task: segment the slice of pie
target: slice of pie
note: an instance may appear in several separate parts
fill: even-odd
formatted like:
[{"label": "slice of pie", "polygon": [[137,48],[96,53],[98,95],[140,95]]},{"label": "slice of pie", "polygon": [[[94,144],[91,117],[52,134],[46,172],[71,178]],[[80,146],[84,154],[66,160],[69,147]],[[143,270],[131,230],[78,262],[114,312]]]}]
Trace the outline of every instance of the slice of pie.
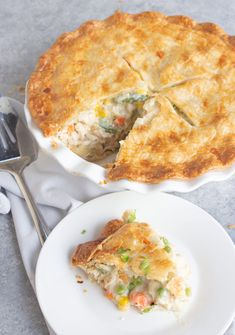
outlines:
[{"label": "slice of pie", "polygon": [[175,253],[173,248],[165,237],[160,236],[153,231],[148,224],[135,221],[135,215],[133,211],[126,211],[123,216],[123,220],[113,220],[108,222],[105,226],[99,237],[94,241],[90,241],[79,245],[74,252],[72,258],[72,265],[80,268],[85,271],[89,279],[96,282],[103,289],[106,296],[115,303],[120,310],[126,310],[130,306],[134,306],[141,312],[147,312],[156,307],[164,310],[177,311],[183,308],[184,304],[190,294],[190,288],[188,284],[189,267],[181,255]]},{"label": "slice of pie", "polygon": [[235,74],[235,38],[228,35],[219,27],[211,23],[199,24],[188,17],[180,16],[166,16],[157,12],[148,12],[137,14],[117,13],[102,21],[88,21],[75,31],[63,34],[41,58],[28,83],[28,106],[34,119],[45,135],[62,142],[78,155],[90,161],[98,161],[114,152],[118,152],[116,160],[108,171],[109,180],[129,179],[142,182],[157,183],[170,178],[186,179],[196,177],[212,169],[226,167],[235,162],[235,96],[234,92]]}]

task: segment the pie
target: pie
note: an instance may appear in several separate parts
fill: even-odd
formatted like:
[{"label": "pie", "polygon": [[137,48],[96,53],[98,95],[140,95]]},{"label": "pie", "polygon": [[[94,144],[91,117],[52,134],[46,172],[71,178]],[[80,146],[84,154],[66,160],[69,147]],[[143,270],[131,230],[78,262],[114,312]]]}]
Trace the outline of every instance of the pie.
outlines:
[{"label": "pie", "polygon": [[73,32],[63,34],[41,58],[29,81],[28,88],[28,104],[31,114],[45,136],[50,136],[62,142],[74,152],[88,161],[98,161],[113,152],[118,151],[115,162],[108,168],[108,179],[113,180],[126,179],[150,183],[158,183],[169,178],[182,179],[194,178],[212,169],[220,169],[231,165],[235,160],[235,38],[226,34],[220,27],[211,23],[198,23],[185,16],[166,16],[157,12],[146,12],[138,14],[117,13],[102,21],[89,21]]},{"label": "pie", "polygon": [[104,291],[105,296],[114,302],[120,310],[126,310],[131,306],[135,307],[140,312],[148,312],[154,308],[171,311],[177,311],[181,310],[190,295],[191,289],[188,285],[189,272],[189,268],[184,258],[175,252],[173,247],[165,237],[159,235],[152,230],[148,224],[144,223],[136,222],[135,211],[129,211],[124,212],[122,220],[117,219],[109,221],[105,226],[96,240],[87,242],[79,245],[75,250],[72,256],[72,265],[80,268],[85,271],[89,279],[97,283]]}]

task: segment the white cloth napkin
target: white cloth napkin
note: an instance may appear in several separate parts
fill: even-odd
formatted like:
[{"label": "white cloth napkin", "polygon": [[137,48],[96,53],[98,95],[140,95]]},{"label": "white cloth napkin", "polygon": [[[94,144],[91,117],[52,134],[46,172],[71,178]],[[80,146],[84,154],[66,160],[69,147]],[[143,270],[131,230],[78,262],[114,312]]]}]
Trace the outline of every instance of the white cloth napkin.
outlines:
[{"label": "white cloth napkin", "polygon": [[[108,192],[97,185],[82,177],[74,176],[68,173],[54,160],[40,151],[38,159],[28,167],[26,169],[24,175],[28,185],[36,202],[41,205],[39,207],[48,225],[51,229],[69,212],[81,205],[82,203],[99,196]],[[25,202],[21,197],[20,191],[14,180],[8,173],[0,172],[0,184],[6,191],[8,199],[0,192],[0,212],[5,213],[9,211],[11,204],[11,209],[17,237],[24,265],[28,276],[33,287],[34,287],[35,271],[36,263],[41,247],[34,227],[27,210]],[[10,103],[23,119],[23,105],[13,99],[9,99]],[[235,335],[235,327],[233,324],[225,335]],[[48,326],[50,334],[55,334]],[[7,98],[0,98],[0,101]]]},{"label": "white cloth napkin", "polygon": [[[108,193],[108,191],[90,181],[85,178],[69,174],[53,159],[48,156],[43,152],[39,151],[38,159],[25,169],[24,175],[26,181],[37,204],[41,204],[39,207],[46,222],[51,229],[69,212],[81,205],[82,203],[106,193]],[[11,206],[12,215],[14,223],[18,242],[24,265],[28,276],[34,289],[35,269],[37,260],[40,250],[40,244],[33,224],[28,213],[25,201],[21,198],[21,194],[17,185],[13,177],[9,174],[5,172],[0,172],[0,186],[6,190],[7,198],[4,194],[0,192],[0,213],[4,214],[9,212]],[[8,99],[10,103],[24,120],[23,105],[12,99]],[[1,102],[7,98],[0,98]]]}]

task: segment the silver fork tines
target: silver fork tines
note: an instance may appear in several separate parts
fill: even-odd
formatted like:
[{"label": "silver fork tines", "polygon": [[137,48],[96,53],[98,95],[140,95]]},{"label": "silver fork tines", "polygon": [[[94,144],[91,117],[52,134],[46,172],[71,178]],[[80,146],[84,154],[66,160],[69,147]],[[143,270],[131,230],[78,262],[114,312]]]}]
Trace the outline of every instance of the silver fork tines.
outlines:
[{"label": "silver fork tines", "polygon": [[37,150],[34,144],[34,142],[27,127],[14,111],[6,98],[0,98],[0,170],[3,170],[7,171],[13,175],[24,197],[40,240],[41,244],[43,244],[49,233],[49,231],[43,219],[38,211],[35,203],[25,182],[22,174],[25,167],[27,166],[37,158]]},{"label": "silver fork tines", "polygon": [[9,127],[5,120],[3,120],[2,123],[5,130],[8,135],[9,138],[12,143],[16,143],[16,140]]},{"label": "silver fork tines", "polygon": [[0,144],[2,144],[3,147],[6,151],[8,148],[8,147],[6,139],[4,135],[4,131],[3,126],[0,122],[0,139],[1,143]]},{"label": "silver fork tines", "polygon": [[10,159],[18,158],[20,155],[19,148],[16,139],[16,132],[17,116],[11,112],[12,113],[4,113],[0,111],[0,161],[6,161]]}]

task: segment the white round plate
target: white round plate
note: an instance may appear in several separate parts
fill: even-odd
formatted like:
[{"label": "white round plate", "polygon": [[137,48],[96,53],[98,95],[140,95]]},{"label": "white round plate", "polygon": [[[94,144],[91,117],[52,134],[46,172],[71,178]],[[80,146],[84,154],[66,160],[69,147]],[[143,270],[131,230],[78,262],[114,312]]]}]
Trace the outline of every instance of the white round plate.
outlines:
[{"label": "white round plate", "polygon": [[[235,315],[235,248],[231,239],[217,221],[200,208],[180,198],[171,195],[160,193],[153,193],[146,195],[127,191],[102,196],[83,205],[63,219],[52,232],[42,249],[38,260],[36,272],[36,290],[40,306],[47,321],[57,335],[133,335],[221,335],[227,328]],[[104,297],[102,291],[97,284],[89,282],[83,273],[82,275],[85,280],[83,284],[78,284],[74,275],[82,273],[71,267],[70,260],[71,254],[77,244],[94,239],[101,228],[109,219],[120,218],[125,209],[137,209],[137,220],[148,222],[157,231],[166,236],[175,246],[176,250],[185,256],[191,268],[191,279],[192,295],[182,314],[177,316],[172,313],[155,311],[145,314],[140,314],[132,309],[127,312],[118,311],[114,304]],[[85,229],[86,234],[80,233]]]},{"label": "white round plate", "polygon": [[[150,184],[126,180],[122,180],[114,182],[103,183],[103,181],[107,179],[107,171],[101,164],[88,162],[74,153],[61,142],[53,137],[45,137],[32,119],[30,112],[27,105],[27,86],[26,88],[26,97],[24,109],[26,120],[29,128],[41,149],[56,160],[67,171],[75,175],[81,175],[109,190],[132,190],[144,193],[152,191],[179,192],[190,192],[209,182],[226,180],[235,174],[235,163],[224,169],[212,170],[200,176],[188,180],[172,179],[166,180],[156,184]],[[51,145],[53,142],[57,142],[56,146]]]}]

